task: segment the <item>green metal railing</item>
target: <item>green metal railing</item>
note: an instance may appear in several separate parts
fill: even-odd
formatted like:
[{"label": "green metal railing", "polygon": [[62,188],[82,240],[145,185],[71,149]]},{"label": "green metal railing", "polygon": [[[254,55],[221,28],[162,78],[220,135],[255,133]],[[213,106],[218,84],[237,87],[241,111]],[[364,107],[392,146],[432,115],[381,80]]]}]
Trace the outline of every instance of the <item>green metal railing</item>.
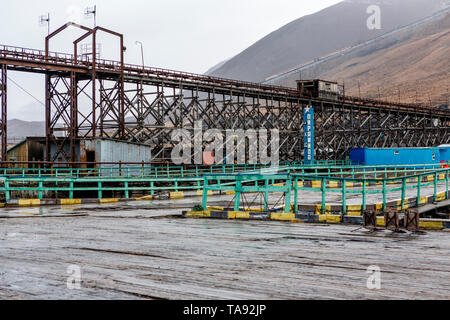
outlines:
[{"label": "green metal railing", "polygon": [[[203,165],[177,166],[150,166],[147,164],[135,164],[131,166],[125,163],[114,166],[106,166],[95,168],[20,168],[13,167],[0,168],[0,176],[8,177],[13,176],[27,177],[31,176],[46,177],[68,177],[79,178],[93,176],[114,178],[112,177],[177,177],[198,176],[208,173],[232,173],[259,169],[269,167],[269,165],[255,164],[228,164],[207,166]],[[318,168],[322,167],[344,165],[349,163],[345,161],[319,161],[313,165]],[[302,162],[281,162],[280,166],[307,166]]]},{"label": "green metal railing", "polygon": [[[135,164],[119,163],[115,166],[107,165],[95,168],[65,168],[61,167],[43,168],[38,167],[26,168],[12,167],[0,168],[0,176],[8,177],[13,176],[27,177],[31,176],[46,177],[68,177],[79,178],[93,176],[114,178],[112,177],[176,177],[199,176],[208,173],[232,173],[259,169],[268,167],[271,165],[255,164],[233,164],[213,165],[209,166],[203,165],[175,166],[155,166],[147,164]],[[312,165],[307,164],[302,161],[290,162],[282,162],[278,165],[282,167],[288,166],[293,167],[311,167],[318,168],[348,165],[348,161],[333,160],[331,161],[317,161]]]},{"label": "green metal railing", "polygon": [[[347,195],[361,195],[361,209],[366,211],[367,199],[368,195],[377,194],[382,196],[382,211],[386,210],[387,204],[387,194],[399,191],[401,202],[400,206],[402,210],[405,209],[406,192],[410,189],[416,189],[416,205],[420,206],[421,192],[423,187],[433,186],[433,198],[436,202],[438,194],[438,185],[440,180],[445,186],[445,199],[448,199],[448,187],[449,173],[450,169],[437,170],[427,171],[420,174],[405,175],[401,177],[389,178],[361,178],[346,178],[302,175],[296,174],[292,175],[294,194],[294,210],[297,210],[298,204],[298,191],[302,190],[307,191],[317,191],[321,193],[321,210],[323,214],[326,210],[326,192],[340,193],[342,196],[342,213],[347,214]],[[312,182],[312,187],[304,187],[306,181]],[[367,187],[379,185],[382,188],[376,188],[370,189]],[[387,188],[390,185],[399,185],[399,187]],[[319,186],[321,187],[314,187],[314,182]],[[302,182],[303,186],[299,186],[299,182]],[[353,187],[358,186],[358,188]]]},{"label": "green metal railing", "polygon": [[[396,192],[400,193],[402,210],[406,207],[405,198],[407,190],[415,188],[417,197],[416,206],[420,205],[422,188],[433,186],[433,197],[436,202],[438,195],[438,184],[445,184],[445,194],[443,199],[448,199],[448,193],[449,169],[436,169],[434,165],[419,165],[413,166],[394,167],[389,170],[375,170],[374,167],[368,168],[357,167],[348,172],[331,172],[329,176],[296,173],[268,174],[254,174],[244,173],[231,175],[223,174],[204,174],[202,208],[207,210],[208,190],[227,191],[234,191],[235,195],[233,210],[239,211],[242,193],[257,192],[264,194],[264,210],[268,210],[268,193],[279,192],[284,193],[284,211],[289,214],[291,207],[291,191],[294,195],[293,211],[298,212],[299,196],[299,191],[313,191],[320,192],[321,198],[321,210],[324,214],[326,210],[326,196],[327,192],[341,193],[342,197],[342,213],[347,214],[347,195],[361,195],[361,209],[366,210],[368,195],[379,194],[383,199],[375,202],[382,201],[382,210],[386,210],[387,204],[387,194]],[[389,177],[389,173],[394,173],[396,177]],[[388,185],[400,185],[388,189]],[[362,174],[362,178],[354,177]],[[220,185],[226,181],[228,185]],[[311,187],[305,187],[308,183]],[[375,186],[373,189],[368,186]],[[216,183],[211,184],[212,180]]]},{"label": "green metal railing", "polygon": [[[6,201],[10,201],[13,193],[16,198],[19,191],[25,193],[35,192],[41,200],[49,192],[61,192],[71,199],[78,193],[85,192],[95,193],[99,198],[103,198],[105,192],[118,192],[128,199],[133,191],[147,192],[151,195],[161,191],[208,190],[247,192],[263,192],[267,195],[271,192],[287,192],[286,187],[272,185],[281,182],[286,184],[286,179],[320,180],[325,179],[325,184],[331,181],[357,181],[374,179],[377,181],[393,179],[419,174],[429,175],[430,170],[436,170],[437,165],[391,166],[387,168],[383,166],[374,166],[368,167],[348,165],[346,161],[321,161],[312,165],[301,162],[283,162],[280,167],[273,168],[269,166],[252,164],[242,165],[197,166],[185,167],[180,166],[166,167],[147,167],[101,168],[89,169],[75,168],[71,169],[65,168],[51,169],[47,168],[35,169],[0,168],[0,192],[4,192]],[[346,194],[355,193],[358,190],[343,190],[343,200],[345,204]],[[296,194],[303,189],[292,186],[288,190],[296,190]],[[303,188],[304,190],[324,191],[312,188]],[[326,192],[338,192],[335,190],[325,189]],[[208,192],[203,192],[204,202]],[[366,196],[371,190],[363,191]],[[423,184],[419,188],[429,185]]]}]

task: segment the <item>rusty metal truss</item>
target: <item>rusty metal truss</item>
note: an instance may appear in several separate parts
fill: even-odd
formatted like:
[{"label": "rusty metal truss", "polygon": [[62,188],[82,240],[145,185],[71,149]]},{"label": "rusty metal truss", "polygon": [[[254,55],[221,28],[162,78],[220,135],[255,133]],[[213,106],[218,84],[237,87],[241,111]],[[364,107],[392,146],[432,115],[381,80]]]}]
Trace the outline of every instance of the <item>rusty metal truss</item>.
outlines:
[{"label": "rusty metal truss", "polygon": [[[6,155],[7,70],[42,73],[46,75],[46,102],[45,115],[46,121],[47,161],[61,161],[76,162],[75,147],[79,139],[89,137],[104,137],[148,144],[154,148],[153,154],[156,159],[165,159],[173,146],[171,135],[173,129],[193,129],[196,122],[201,120],[204,129],[218,129],[224,132],[228,129],[278,129],[280,140],[280,161],[303,160],[303,109],[311,105],[315,112],[315,158],[321,160],[344,159],[348,154],[349,149],[357,147],[424,147],[450,143],[450,113],[446,110],[433,109],[425,106],[411,105],[341,96],[336,100],[301,96],[298,91],[291,88],[259,84],[162,69],[125,64],[123,56],[123,35],[100,27],[92,29],[69,22],[47,37],[45,51],[5,46],[0,46],[0,60],[1,72],[0,93],[2,104],[2,116],[0,126],[3,161]],[[74,41],[74,54],[62,54],[49,51],[49,43],[52,37],[70,26],[80,28],[86,33]],[[96,34],[101,31],[117,36],[120,40],[120,61],[100,60],[96,54]],[[79,56],[76,49],[79,42],[88,38],[92,40],[92,57]]]}]

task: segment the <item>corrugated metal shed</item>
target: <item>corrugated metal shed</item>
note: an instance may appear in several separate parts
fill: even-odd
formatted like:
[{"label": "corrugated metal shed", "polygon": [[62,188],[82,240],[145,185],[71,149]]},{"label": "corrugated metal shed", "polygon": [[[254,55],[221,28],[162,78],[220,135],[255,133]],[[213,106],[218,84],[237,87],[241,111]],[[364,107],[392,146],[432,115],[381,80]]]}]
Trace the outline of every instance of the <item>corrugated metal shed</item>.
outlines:
[{"label": "corrugated metal shed", "polygon": [[[126,163],[135,162],[133,163],[151,162],[151,147],[147,145],[102,138],[90,139],[82,140],[80,144],[80,162],[87,162],[108,163],[112,162],[119,163],[119,162]],[[135,165],[126,165],[127,168],[134,167],[139,168],[139,170],[131,170],[129,174],[140,174],[142,166],[137,164]],[[119,164],[114,165],[101,165],[101,167],[115,168],[119,168]]]}]

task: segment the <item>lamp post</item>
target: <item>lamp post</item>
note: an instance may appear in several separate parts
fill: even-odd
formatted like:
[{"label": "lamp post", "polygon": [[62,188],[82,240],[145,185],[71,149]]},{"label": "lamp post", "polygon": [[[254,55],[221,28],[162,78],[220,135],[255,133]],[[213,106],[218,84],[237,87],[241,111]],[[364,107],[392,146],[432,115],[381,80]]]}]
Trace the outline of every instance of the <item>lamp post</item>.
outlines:
[{"label": "lamp post", "polygon": [[138,45],[139,44],[141,48],[141,52],[142,62],[143,70],[145,69],[144,56],[143,50],[143,46],[142,42],[138,41],[136,41],[136,45]]}]

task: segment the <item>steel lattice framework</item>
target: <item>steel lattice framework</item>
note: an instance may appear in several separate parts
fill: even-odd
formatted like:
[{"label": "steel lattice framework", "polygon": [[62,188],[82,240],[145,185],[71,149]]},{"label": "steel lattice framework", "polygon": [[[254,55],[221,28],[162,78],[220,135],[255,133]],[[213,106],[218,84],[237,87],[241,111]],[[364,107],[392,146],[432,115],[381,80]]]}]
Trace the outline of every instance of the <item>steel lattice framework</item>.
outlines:
[{"label": "steel lattice framework", "polygon": [[[3,160],[6,160],[7,110],[7,70],[42,73],[46,75],[46,114],[47,161],[63,160],[75,162],[75,146],[78,139],[86,137],[107,137],[153,145],[155,158],[165,158],[173,146],[170,133],[176,128],[193,130],[196,121],[202,121],[204,129],[278,129],[280,133],[280,161],[302,160],[303,144],[303,109],[312,105],[315,112],[315,148],[316,160],[344,159],[352,147],[424,147],[450,143],[450,112],[423,106],[400,104],[341,96],[336,100],[318,99],[302,96],[295,89],[232,80],[162,69],[125,64],[123,60],[123,51],[120,52],[121,61],[99,60],[95,54],[97,32],[105,32],[118,36],[123,49],[123,35],[100,27],[92,29],[69,22],[47,37],[45,51],[5,46],[0,46],[0,68],[1,72],[0,93],[2,104],[2,116],[0,126]],[[51,38],[71,25],[87,32],[75,41],[73,55],[49,52],[49,42]],[[77,44],[88,37],[92,39],[93,57],[80,59],[77,53]],[[50,144],[57,146],[57,151],[50,156]],[[89,101],[80,108],[80,97]],[[63,131],[63,135],[57,133]]]}]

